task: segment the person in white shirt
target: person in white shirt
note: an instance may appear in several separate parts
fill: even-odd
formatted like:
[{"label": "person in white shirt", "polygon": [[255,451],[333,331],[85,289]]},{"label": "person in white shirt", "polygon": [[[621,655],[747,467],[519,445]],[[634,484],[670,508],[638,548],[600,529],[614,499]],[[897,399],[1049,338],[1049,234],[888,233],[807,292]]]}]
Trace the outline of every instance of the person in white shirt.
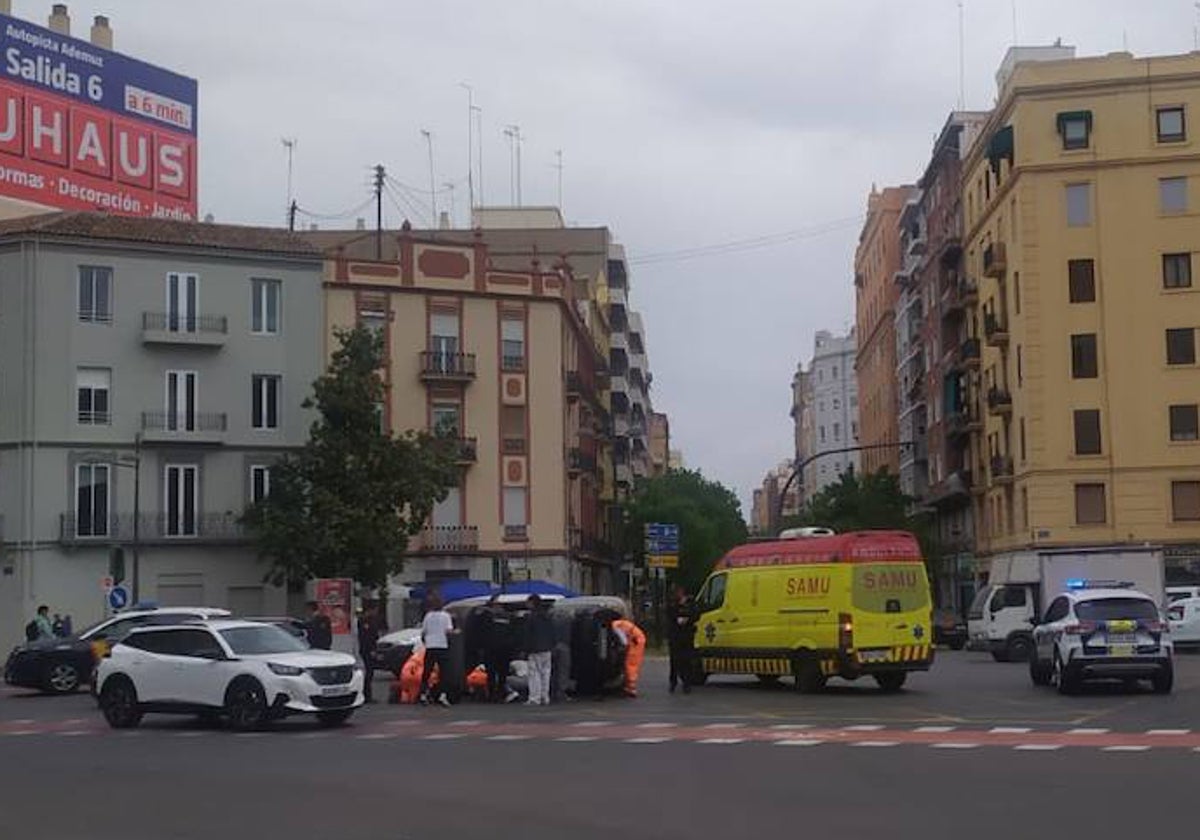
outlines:
[{"label": "person in white shirt", "polygon": [[427,611],[422,622],[422,640],[425,652],[423,669],[419,692],[420,702],[427,705],[430,701],[428,694],[428,683],[434,667],[438,667],[439,683],[439,693],[438,702],[445,706],[449,706],[450,702],[445,691],[448,680],[449,655],[449,633],[453,628],[453,618],[444,610],[441,598],[437,593],[432,593],[429,598]]}]

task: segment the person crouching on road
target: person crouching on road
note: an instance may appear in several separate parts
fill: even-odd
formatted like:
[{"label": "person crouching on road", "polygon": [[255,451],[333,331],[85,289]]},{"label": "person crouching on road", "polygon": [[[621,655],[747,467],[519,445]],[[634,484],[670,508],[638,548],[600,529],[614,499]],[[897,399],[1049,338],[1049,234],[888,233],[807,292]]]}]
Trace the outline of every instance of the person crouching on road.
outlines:
[{"label": "person crouching on road", "polygon": [[697,614],[695,604],[682,587],[676,585],[671,607],[668,631],[670,664],[669,681],[669,692],[674,693],[677,683],[682,684],[682,689],[685,694],[690,692],[694,665],[694,637],[697,620]]},{"label": "person crouching on road", "polygon": [[526,705],[549,705],[550,701],[552,653],[555,644],[554,631],[552,620],[541,598],[534,594],[529,597],[528,602],[530,611],[525,624],[525,649],[528,655],[529,671],[529,698]]},{"label": "person crouching on road", "polygon": [[628,619],[622,618],[612,621],[612,629],[621,638],[626,647],[624,669],[625,673],[623,692],[626,697],[637,698],[637,685],[641,666],[644,658],[646,643],[646,635],[638,626]]},{"label": "person crouching on road", "polygon": [[453,619],[443,608],[441,597],[437,593],[430,595],[427,611],[423,619],[421,636],[424,647],[424,662],[420,686],[421,704],[429,704],[428,686],[431,673],[436,665],[440,676],[438,702],[447,707],[451,705],[444,689],[449,666],[449,634],[453,627]]}]

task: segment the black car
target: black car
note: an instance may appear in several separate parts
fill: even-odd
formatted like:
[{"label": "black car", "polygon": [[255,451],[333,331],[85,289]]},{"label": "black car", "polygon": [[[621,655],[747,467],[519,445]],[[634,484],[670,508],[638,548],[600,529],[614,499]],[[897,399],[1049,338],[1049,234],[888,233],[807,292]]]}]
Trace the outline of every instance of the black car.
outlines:
[{"label": "black car", "polygon": [[965,647],[968,636],[967,624],[963,618],[951,610],[943,609],[934,610],[932,621],[934,645],[948,646],[953,650],[960,650]]},{"label": "black car", "polygon": [[271,624],[278,627],[286,632],[293,637],[307,641],[307,626],[304,620],[286,616],[284,617],[252,617],[244,620]]},{"label": "black car", "polygon": [[110,646],[123,639],[133,628],[149,624],[177,624],[229,615],[227,610],[203,608],[162,608],[124,612],[94,625],[76,636],[39,639],[14,648],[7,660],[4,671],[4,682],[10,686],[35,689],[52,694],[68,694],[91,682],[96,660],[105,654]]}]

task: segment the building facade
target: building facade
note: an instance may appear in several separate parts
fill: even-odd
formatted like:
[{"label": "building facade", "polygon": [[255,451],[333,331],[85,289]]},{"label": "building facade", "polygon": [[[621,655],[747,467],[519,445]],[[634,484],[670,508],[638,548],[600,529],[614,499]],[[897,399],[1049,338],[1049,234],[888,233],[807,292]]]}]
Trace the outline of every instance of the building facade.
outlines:
[{"label": "building facade", "polygon": [[72,617],[77,628],[105,615],[103,585],[113,547],[123,549],[128,579],[141,599],[168,605],[227,606],[245,615],[287,612],[287,592],[262,584],[266,569],[243,534],[238,518],[249,502],[269,490],[271,463],[307,439],[311,415],[301,406],[324,367],[320,254],[304,241],[281,231],[83,214],[54,213],[0,223],[0,640],[12,644],[39,603]]},{"label": "building facade", "polygon": [[836,336],[828,331],[823,330],[816,333],[812,358],[807,371],[801,370],[793,382],[793,416],[798,428],[797,436],[801,445],[798,463],[808,462],[799,479],[799,498],[801,507],[844,474],[859,469],[860,453],[838,451],[857,447],[859,439],[859,392],[854,367],[857,356],[855,330],[844,336]]},{"label": "building facade", "polygon": [[1035,546],[1152,542],[1168,546],[1168,578],[1195,577],[1200,570],[1200,396],[1196,343],[1200,306],[1195,273],[1198,247],[1196,214],[1200,201],[1200,162],[1195,155],[1200,98],[1200,54],[1137,59],[1126,53],[1086,59],[1065,58],[1061,47],[1046,52],[1012,51],[999,75],[999,101],[964,163],[965,267],[979,285],[979,300],[967,307],[968,331],[983,342],[979,382],[969,384],[966,405],[983,422],[970,437],[977,543],[985,556],[1002,556]]},{"label": "building facade", "polygon": [[871,474],[885,467],[895,475],[899,470],[898,385],[896,381],[897,358],[895,327],[895,312],[899,298],[899,290],[895,280],[896,273],[901,270],[903,257],[897,233],[900,216],[915,191],[912,186],[873,188],[868,198],[867,216],[860,235],[855,257],[856,331],[858,344],[855,368],[858,387],[863,397],[858,410],[859,443],[880,448],[862,451],[861,467]]},{"label": "building facade", "polygon": [[653,412],[650,416],[649,442],[651,465],[651,475],[660,476],[666,473],[669,469],[670,451],[670,426],[668,414],[660,412]]}]

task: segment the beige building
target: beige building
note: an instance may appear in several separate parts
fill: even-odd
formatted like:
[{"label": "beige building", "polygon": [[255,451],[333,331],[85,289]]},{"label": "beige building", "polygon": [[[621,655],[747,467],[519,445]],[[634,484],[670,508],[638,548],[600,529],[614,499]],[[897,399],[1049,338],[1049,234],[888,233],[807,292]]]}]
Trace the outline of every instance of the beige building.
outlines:
[{"label": "beige building", "polygon": [[658,476],[665,474],[669,470],[670,452],[670,427],[668,415],[660,412],[655,412],[650,415],[649,446],[651,465],[651,475]]}]

